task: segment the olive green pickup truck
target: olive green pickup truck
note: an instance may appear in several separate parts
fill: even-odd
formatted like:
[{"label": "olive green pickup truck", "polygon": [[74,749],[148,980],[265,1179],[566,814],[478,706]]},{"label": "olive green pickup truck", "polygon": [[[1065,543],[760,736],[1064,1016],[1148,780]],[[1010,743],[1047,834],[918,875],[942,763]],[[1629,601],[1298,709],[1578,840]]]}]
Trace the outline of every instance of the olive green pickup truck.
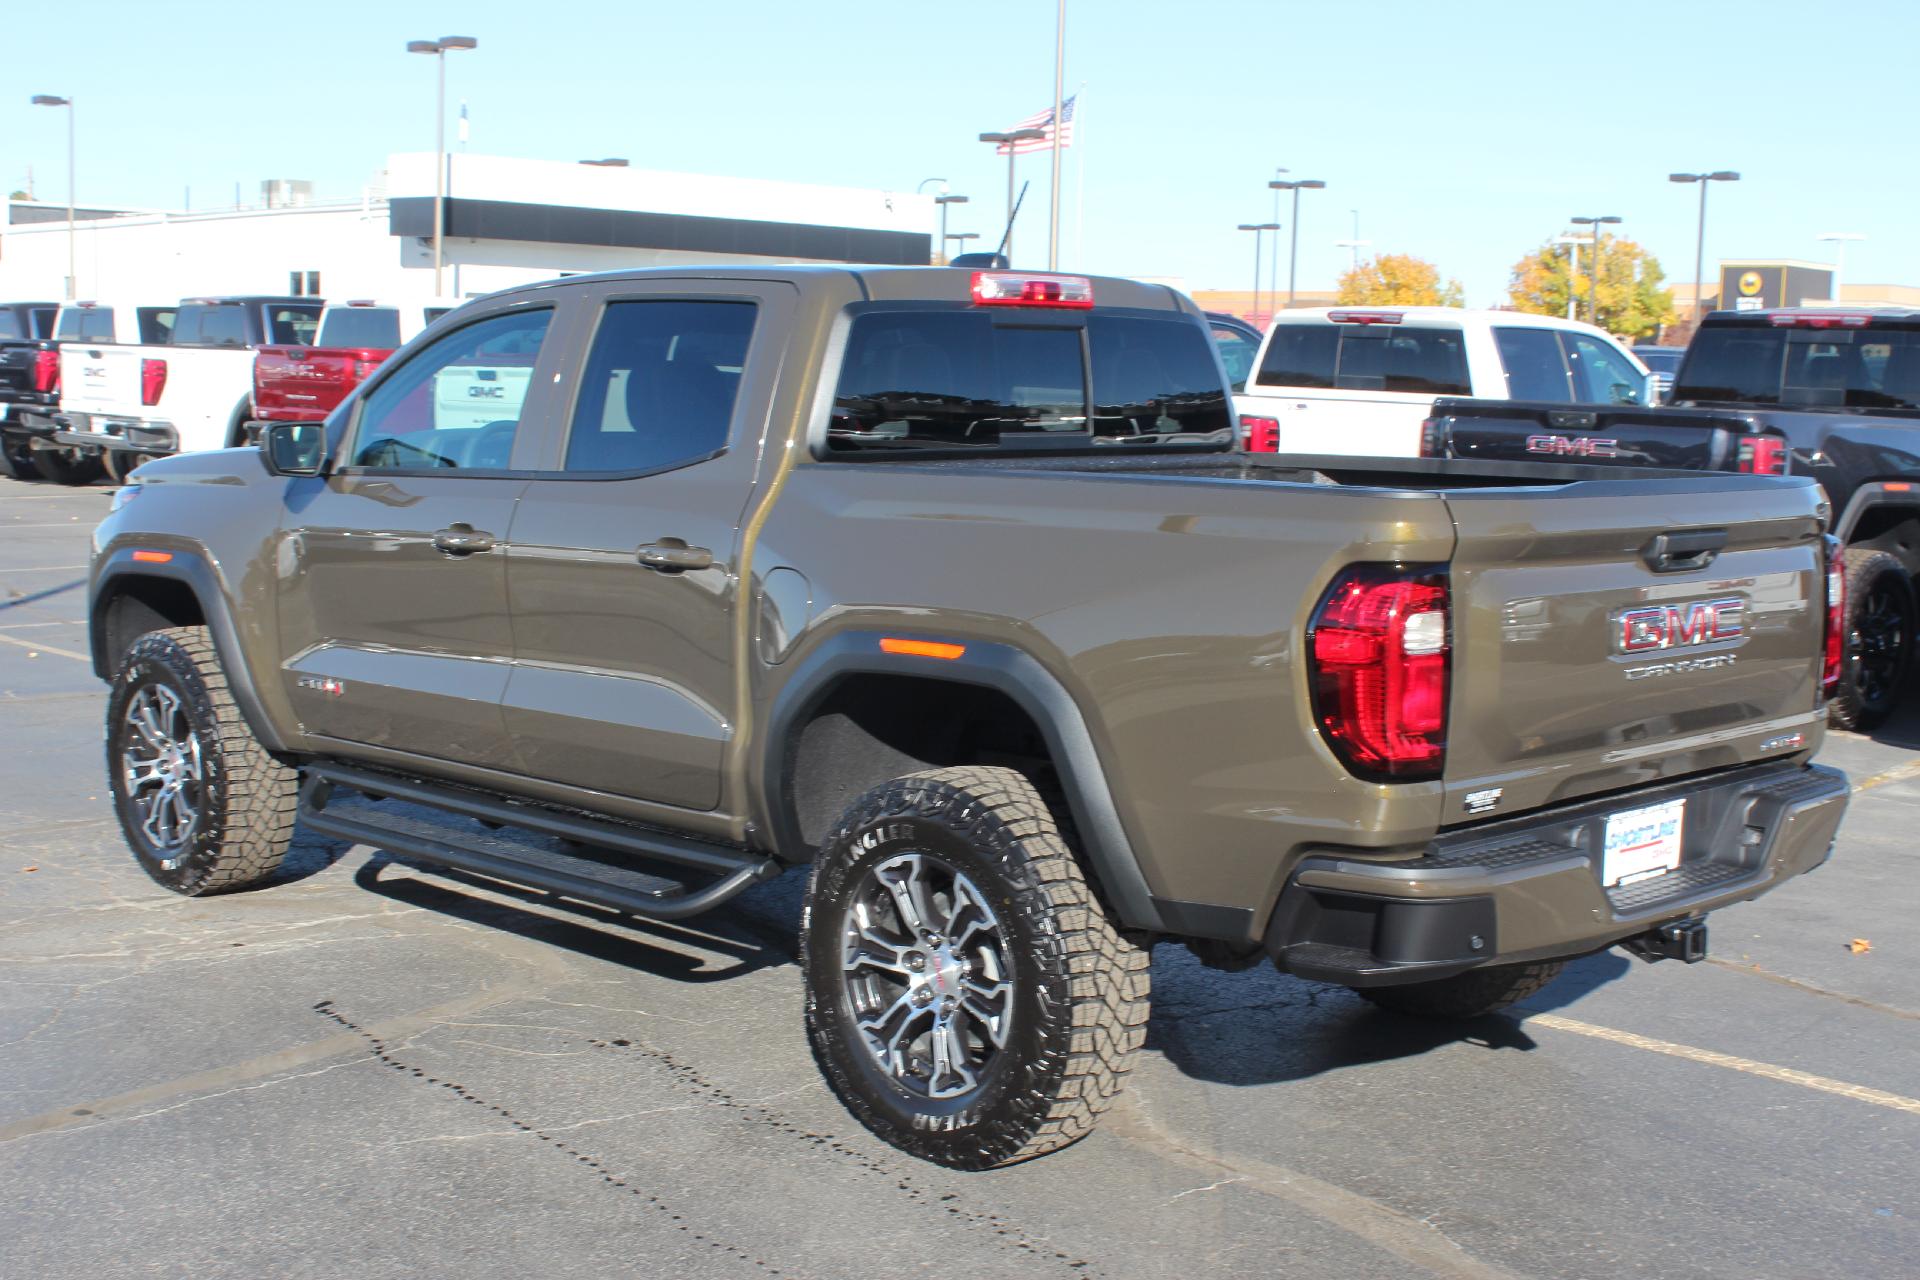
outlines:
[{"label": "olive green pickup truck", "polygon": [[646,271],[575,278],[491,295],[435,322],[321,424],[275,424],[258,447],[163,459],[139,469],[96,534],[90,605],[96,671],[111,684],[106,747],[113,799],[138,863],[164,887],[196,895],[269,883],[296,828],[635,916],[675,920],[716,906],[793,865],[811,864],[801,936],[808,1035],[837,1095],[878,1136],[928,1160],[977,1169],[1047,1152],[1084,1135],[1115,1096],[1147,1030],[1150,946],[1174,939],[1228,969],[1263,959],[1406,1014],[1472,1016],[1533,993],[1568,959],[1620,944],[1647,958],[1700,958],[1707,911],[1760,895],[1827,858],[1848,797],[1843,776],[1814,764],[1838,667],[1838,593],[1819,490],[1807,479],[1594,471],[1577,465],[1253,456],[1240,452],[1226,381],[1200,312],[1178,292],[1123,280],[959,269],[798,267]]}]

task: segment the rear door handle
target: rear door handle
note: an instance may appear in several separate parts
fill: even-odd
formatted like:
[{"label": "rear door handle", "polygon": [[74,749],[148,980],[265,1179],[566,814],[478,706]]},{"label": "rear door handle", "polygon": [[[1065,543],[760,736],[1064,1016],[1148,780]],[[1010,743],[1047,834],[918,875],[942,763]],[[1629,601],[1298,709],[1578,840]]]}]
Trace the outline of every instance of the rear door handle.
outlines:
[{"label": "rear door handle", "polygon": [[680,539],[668,538],[638,547],[637,557],[640,564],[656,571],[672,573],[710,568],[713,563],[713,553],[708,548],[689,546]]},{"label": "rear door handle", "polygon": [[432,536],[432,542],[436,549],[453,556],[463,556],[490,550],[496,545],[496,538],[490,533],[473,529],[470,525],[462,523],[435,532]]}]

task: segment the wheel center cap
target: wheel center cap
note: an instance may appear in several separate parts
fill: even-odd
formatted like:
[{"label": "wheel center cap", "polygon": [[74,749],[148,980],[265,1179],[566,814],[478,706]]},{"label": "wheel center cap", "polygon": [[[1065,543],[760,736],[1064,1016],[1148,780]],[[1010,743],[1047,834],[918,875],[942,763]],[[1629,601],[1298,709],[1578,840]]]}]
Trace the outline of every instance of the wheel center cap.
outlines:
[{"label": "wheel center cap", "polygon": [[962,980],[966,972],[966,963],[945,944],[925,952],[926,967],[915,976],[914,987],[924,990],[935,998],[958,997]]}]

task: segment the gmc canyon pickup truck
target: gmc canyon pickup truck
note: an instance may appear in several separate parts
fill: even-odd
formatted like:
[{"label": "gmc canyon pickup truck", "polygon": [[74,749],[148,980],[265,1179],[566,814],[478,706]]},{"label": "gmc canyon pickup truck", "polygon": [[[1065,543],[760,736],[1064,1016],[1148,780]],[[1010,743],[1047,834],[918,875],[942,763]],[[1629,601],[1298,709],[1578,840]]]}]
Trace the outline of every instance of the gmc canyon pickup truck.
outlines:
[{"label": "gmc canyon pickup truck", "polygon": [[1599,466],[1805,475],[1819,482],[1834,514],[1831,527],[1843,544],[1848,603],[1846,668],[1832,707],[1832,722],[1843,728],[1869,730],[1895,711],[1911,673],[1916,625],[1915,574],[1920,572],[1920,309],[1781,309],[1772,311],[1711,313],[1697,332],[1674,382],[1671,405],[1645,409],[1531,401],[1437,400],[1425,429],[1422,451],[1430,456],[1494,460],[1564,460]]},{"label": "gmc canyon pickup truck", "polygon": [[[1415,1015],[1472,1016],[1533,993],[1569,959],[1620,944],[1647,958],[1701,958],[1707,912],[1766,892],[1827,858],[1848,799],[1844,776],[1810,761],[1822,738],[1833,604],[1818,489],[1806,479],[1693,475],[1623,480],[1580,466],[1392,460],[1310,470],[1237,451],[1227,380],[1201,314],[1178,292],[1125,280],[947,268],[759,267],[633,271],[514,289],[468,304],[384,364],[323,424],[274,424],[259,445],[147,463],[96,532],[89,602],[95,670],[110,683],[106,755],[113,803],[138,864],[167,889],[199,895],[271,883],[295,827],[643,918],[687,918],[795,865],[811,864],[800,931],[806,1030],[831,1088],[876,1135],[930,1161],[977,1169],[1042,1154],[1084,1135],[1117,1094],[1146,1033],[1151,944],[1177,938],[1222,968],[1261,961]],[[483,422],[447,393],[517,350],[532,370]]]}]

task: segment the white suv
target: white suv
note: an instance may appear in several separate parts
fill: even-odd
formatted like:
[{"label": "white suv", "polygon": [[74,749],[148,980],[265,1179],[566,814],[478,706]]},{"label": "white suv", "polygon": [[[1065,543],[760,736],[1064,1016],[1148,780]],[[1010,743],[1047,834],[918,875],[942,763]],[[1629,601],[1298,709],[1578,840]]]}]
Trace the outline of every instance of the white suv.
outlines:
[{"label": "white suv", "polygon": [[1420,455],[1421,427],[1438,396],[1586,404],[1655,404],[1648,368],[1614,338],[1590,324],[1516,312],[1435,307],[1348,307],[1284,311],[1271,323],[1246,389],[1235,397],[1247,446],[1254,451],[1391,457]]}]

